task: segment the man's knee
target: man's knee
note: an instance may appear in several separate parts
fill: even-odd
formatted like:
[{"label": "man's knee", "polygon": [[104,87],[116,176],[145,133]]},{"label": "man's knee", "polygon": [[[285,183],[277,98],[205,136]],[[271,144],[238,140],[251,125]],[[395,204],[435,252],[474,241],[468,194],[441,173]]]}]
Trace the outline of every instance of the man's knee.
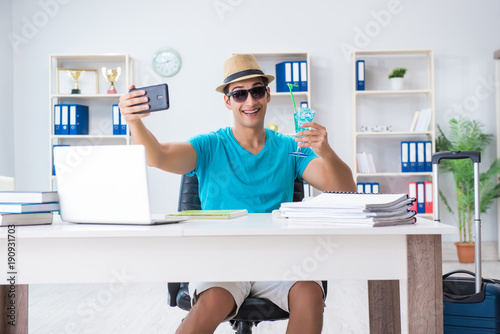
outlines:
[{"label": "man's knee", "polygon": [[297,308],[309,310],[320,311],[324,310],[324,294],[322,289],[316,282],[308,281],[302,281],[294,284],[290,290],[289,295],[289,304],[290,312]]},{"label": "man's knee", "polygon": [[231,293],[227,290],[223,288],[219,287],[213,287],[204,291],[198,295],[196,305],[200,307],[206,308],[207,311],[212,310],[228,310],[227,314],[230,314],[236,307],[236,303]]}]

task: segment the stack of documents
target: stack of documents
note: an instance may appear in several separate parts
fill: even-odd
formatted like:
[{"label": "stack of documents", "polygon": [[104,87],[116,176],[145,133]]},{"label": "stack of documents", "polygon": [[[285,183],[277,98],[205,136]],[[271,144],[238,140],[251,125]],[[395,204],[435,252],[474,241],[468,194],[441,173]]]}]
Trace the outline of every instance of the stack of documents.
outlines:
[{"label": "stack of documents", "polygon": [[351,193],[325,192],[304,202],[298,202],[282,203],[280,209],[281,216],[288,218],[289,223],[312,224],[322,224],[326,225],[335,224],[354,224],[374,226],[383,226],[409,224],[415,223],[415,217],[416,213],[407,209],[416,200],[413,198],[409,198],[407,194],[371,194]]}]

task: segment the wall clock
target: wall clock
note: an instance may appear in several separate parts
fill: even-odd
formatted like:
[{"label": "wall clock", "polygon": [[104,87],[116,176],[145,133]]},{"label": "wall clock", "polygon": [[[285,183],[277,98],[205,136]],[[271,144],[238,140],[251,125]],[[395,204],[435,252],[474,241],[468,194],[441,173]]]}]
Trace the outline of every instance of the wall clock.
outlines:
[{"label": "wall clock", "polygon": [[169,77],[173,76],[178,73],[181,67],[182,63],[181,58],[178,52],[171,48],[162,48],[154,54],[152,63],[154,71],[159,75],[165,77]]}]

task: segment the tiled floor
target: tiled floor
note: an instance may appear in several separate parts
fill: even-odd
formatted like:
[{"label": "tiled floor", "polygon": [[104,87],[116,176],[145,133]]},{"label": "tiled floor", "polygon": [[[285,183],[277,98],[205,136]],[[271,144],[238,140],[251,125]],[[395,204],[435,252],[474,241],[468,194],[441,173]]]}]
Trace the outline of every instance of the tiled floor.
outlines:
[{"label": "tiled floor", "polygon": [[[71,333],[106,334],[172,334],[186,313],[178,308],[170,308],[166,302],[166,285],[162,283],[158,284],[144,283],[128,283],[118,286],[111,286],[107,284],[77,285],[30,285],[29,320],[30,334],[67,334]],[[323,333],[361,334],[369,332],[368,323],[368,313],[366,281],[330,281],[328,288],[327,306],[325,310],[325,320]],[[285,333],[286,321],[271,323],[262,323],[254,330],[254,334],[264,334]],[[492,261],[483,263],[483,277],[500,278],[500,262]],[[466,265],[453,262],[444,262],[443,273],[458,269],[474,270],[474,264]],[[233,333],[228,324],[224,323],[217,329],[216,334]],[[406,291],[400,291],[404,297]],[[403,333],[407,332],[403,326]]]}]

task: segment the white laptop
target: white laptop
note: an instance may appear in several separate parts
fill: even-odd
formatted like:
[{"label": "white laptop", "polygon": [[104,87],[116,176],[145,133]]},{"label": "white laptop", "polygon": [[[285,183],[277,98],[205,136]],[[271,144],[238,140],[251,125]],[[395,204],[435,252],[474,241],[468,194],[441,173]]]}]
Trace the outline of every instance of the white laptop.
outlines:
[{"label": "white laptop", "polygon": [[61,217],[62,221],[78,223],[113,224],[130,224],[149,225],[180,222],[184,218],[167,218],[153,219],[150,210],[146,157],[145,148],[141,145],[113,145],[111,146],[62,146],[54,148],[54,159]]}]

